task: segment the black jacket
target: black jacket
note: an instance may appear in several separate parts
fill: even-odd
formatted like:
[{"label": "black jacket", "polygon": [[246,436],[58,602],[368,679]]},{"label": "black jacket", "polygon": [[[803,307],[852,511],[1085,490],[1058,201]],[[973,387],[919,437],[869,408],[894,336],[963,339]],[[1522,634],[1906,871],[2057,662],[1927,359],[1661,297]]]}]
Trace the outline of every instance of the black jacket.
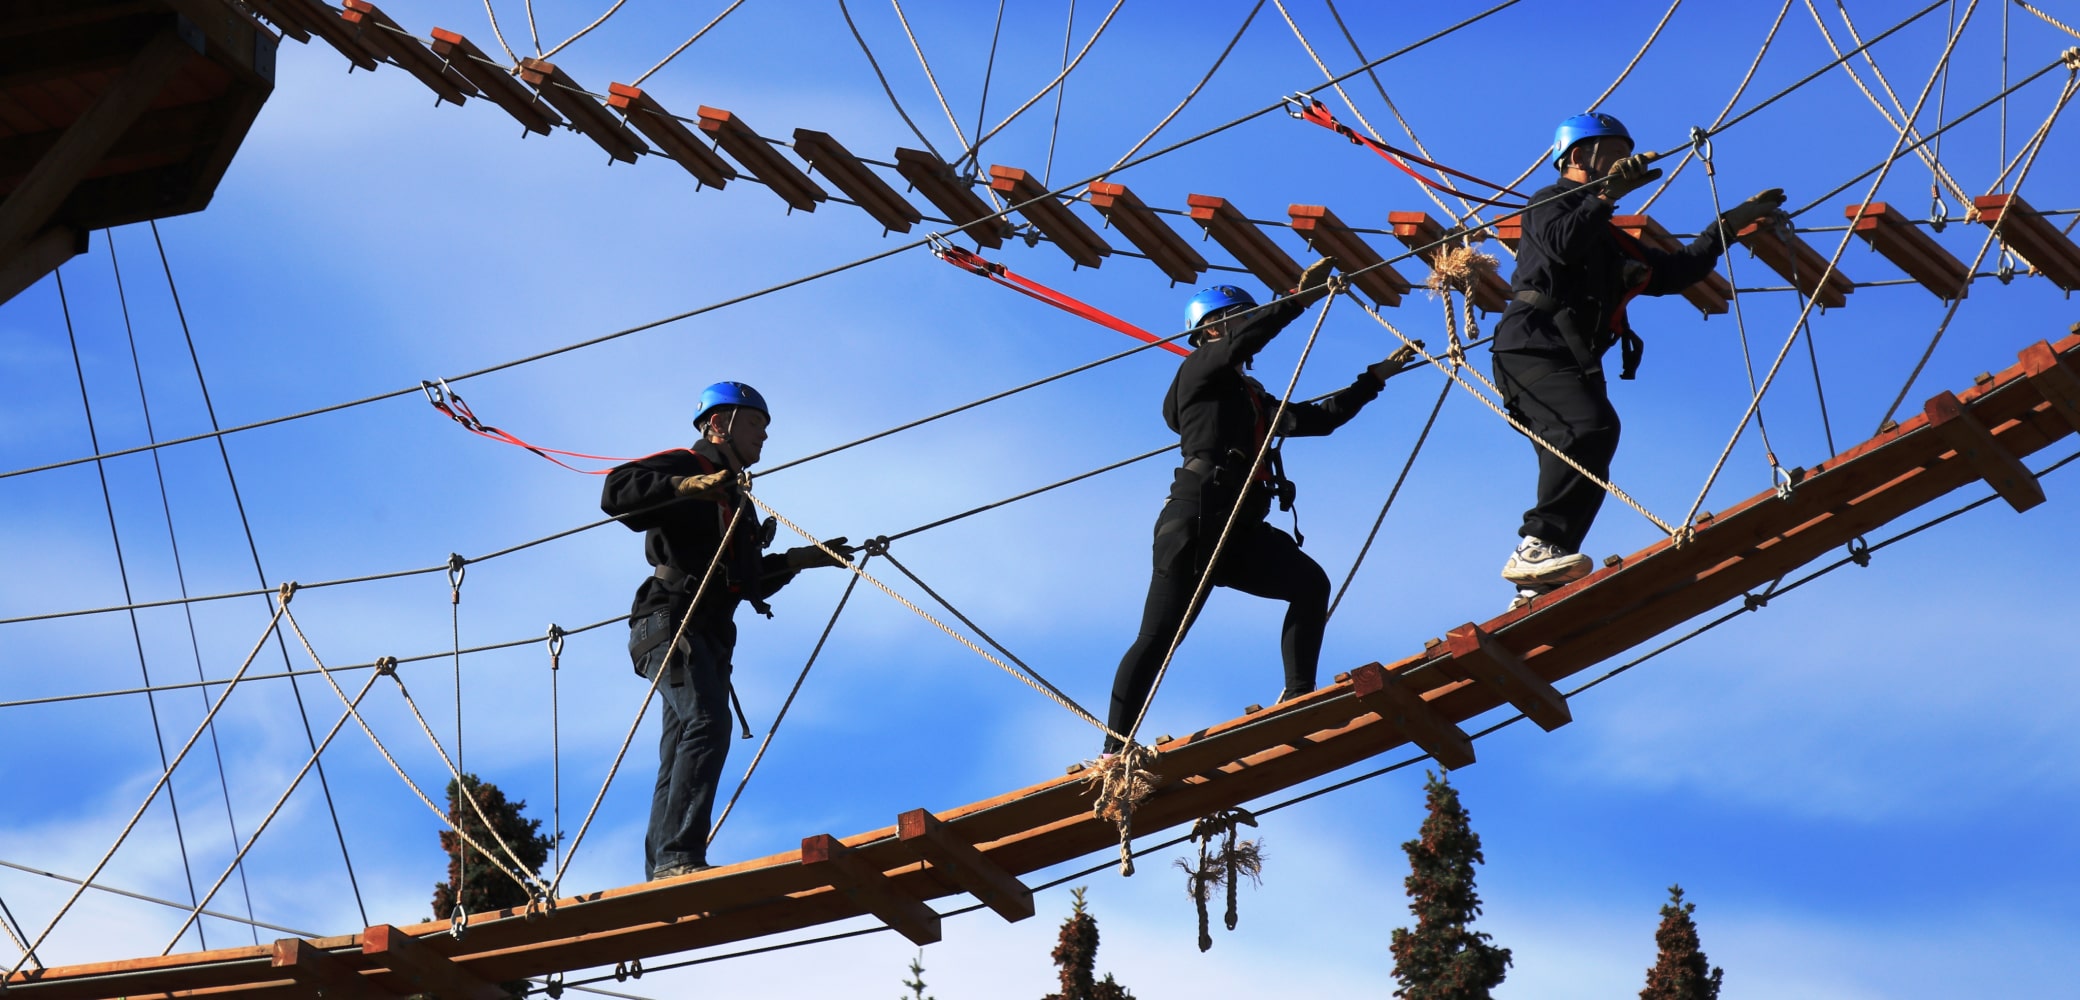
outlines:
[{"label": "black jacket", "polygon": [[1512,299],[1497,325],[1492,350],[1500,352],[1528,352],[1583,361],[1585,369],[1600,371],[1600,357],[1622,339],[1631,341],[1625,378],[1637,360],[1637,340],[1622,309],[1629,290],[1645,280],[1639,294],[1662,295],[1680,292],[1708,276],[1723,249],[1714,225],[1682,250],[1672,253],[1648,247],[1611,225],[1613,206],[1576,182],[1564,180],[1535,192],[1524,218],[1511,289],[1541,293],[1557,310]]},{"label": "black jacket", "polygon": [[763,600],[793,579],[796,571],[788,568],[783,554],[762,555],[757,510],[731,486],[731,500],[722,502],[677,498],[673,480],[729,467],[718,449],[705,439],[691,450],[672,450],[619,466],[607,473],[602,493],[601,509],[635,531],[645,532],[645,556],[650,565],[676,571],[676,582],[652,574],[637,589],[631,613],[638,618],[656,611],[669,611],[675,620],[684,613],[720,544],[732,505],[740,512],[729,550],[702,600],[696,623],[707,627],[730,621],[739,602],[748,599],[763,612]]},{"label": "black jacket", "polygon": [[[1259,445],[1259,422],[1268,422],[1277,409],[1279,399],[1243,372],[1241,368],[1307,308],[1290,296],[1278,300],[1231,328],[1227,335],[1197,348],[1181,362],[1162,406],[1165,423],[1180,436],[1181,456],[1188,462],[1199,459],[1221,469],[1218,488],[1203,491],[1208,479],[1186,467],[1178,469],[1170,494],[1172,500],[1213,505],[1232,504],[1237,490],[1248,478],[1248,466]],[[1345,424],[1379,394],[1384,383],[1368,373],[1318,403],[1290,402],[1278,429],[1265,428],[1280,436],[1323,436]]]}]

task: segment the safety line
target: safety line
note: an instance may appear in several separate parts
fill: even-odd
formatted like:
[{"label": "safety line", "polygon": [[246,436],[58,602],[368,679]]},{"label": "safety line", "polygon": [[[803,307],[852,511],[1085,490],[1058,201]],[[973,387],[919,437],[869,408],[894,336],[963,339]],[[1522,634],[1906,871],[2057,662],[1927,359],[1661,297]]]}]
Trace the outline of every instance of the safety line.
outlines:
[{"label": "safety line", "polygon": [[[802,687],[810,670],[817,661],[840,616],[847,606],[859,579],[856,575],[850,577],[834,609],[753,757],[725,805],[712,824],[705,842],[711,845],[754,775]],[[862,566],[871,558],[871,554],[861,559]]]},{"label": "safety line", "polygon": [[[1970,208],[1969,196],[1960,184],[1940,162],[1928,146],[1915,148],[1916,155],[1930,168],[1933,180],[1948,187],[1953,196],[1965,210]],[[1905,129],[1918,136],[1912,121],[1896,121],[1891,111],[1880,102],[1848,62],[1841,66],[1863,94],[1893,129]],[[1900,115],[1905,116],[1905,108],[1871,54],[1867,50],[1863,56],[1886,95]],[[1803,0],[1830,50],[1840,52],[1833,37],[1813,0]],[[1862,41],[1844,5],[1838,0],[1837,6],[1852,41]],[[1942,121],[1943,112],[1939,102],[1937,121]],[[1948,67],[1946,63],[1942,72],[1947,73]]]},{"label": "safety line", "polygon": [[[262,588],[268,587],[267,579],[237,480],[194,340],[156,221],[148,220],[167,285],[211,428],[210,436],[216,445],[258,582]],[[320,788],[334,831],[354,899],[365,926],[368,920],[366,908],[325,771],[320,761],[316,766]],[[298,682],[293,676],[290,680],[292,695],[310,749],[316,754],[315,738]],[[292,669],[285,640],[277,630],[274,637],[285,671]],[[257,596],[265,596],[276,592],[262,589]]]},{"label": "safety line", "polygon": [[[1726,103],[1713,121],[1712,128],[1717,128],[1731,111],[1752,80],[1767,53],[1771,48],[1780,28],[1794,1],[1785,0],[1746,71]],[[1687,165],[1693,161],[1697,150],[1695,146],[1685,152],[1683,158],[1670,168],[1661,182],[1636,210],[1636,214],[1645,214],[1650,206],[1671,186]]]},{"label": "safety line", "polygon": [[[1332,277],[1327,284],[1327,296],[1298,358],[1278,406],[1268,421],[1254,456],[1214,546],[1198,576],[1193,593],[1151,685],[1122,741],[1121,753],[1132,755],[1136,736],[1151,707],[1177,651],[1199,611],[1219,567],[1218,560],[1239,519],[1240,512],[1251,495],[1250,485],[1264,465],[1272,442],[1289,408],[1292,395],[1330,311],[1340,293],[1346,291],[1346,278]],[[1125,820],[1121,822],[1122,849],[1127,848]],[[1132,873],[1129,860],[1125,872]]]},{"label": "safety line", "polygon": [[[1720,256],[1727,271],[1727,283],[1733,290],[1729,295],[1729,305],[1734,316],[1746,377],[1750,384],[1751,398],[1759,398],[1760,390],[1755,378],[1751,347],[1746,328],[1734,264],[1737,255],[1728,252],[1734,244],[1736,234],[1729,230],[1718,188],[1710,140],[1700,140],[1693,148],[1701,147],[1703,151],[1698,158],[1703,163],[1713,215],[1713,233],[1720,249]],[[1781,488],[1791,485],[1788,473],[1779,478],[1781,468],[1767,431],[1762,408],[1758,402],[1754,411],[1754,418],[1769,466],[1772,485]],[[1807,329],[1800,325],[1793,330]]]},{"label": "safety line", "polygon": [[1332,619],[1371,548],[1384,521],[1409,475],[1416,460],[1420,454],[1450,392],[1453,382],[1448,377],[1441,386],[1439,395],[1408,457],[1396,478],[1364,542],[1361,546],[1346,576],[1329,605],[1324,620]]},{"label": "safety line", "polygon": [[1126,0],[1115,0],[1113,5],[1073,60],[1069,62],[1053,80],[986,133],[978,137],[970,148],[967,157],[974,157],[981,144],[992,138],[1058,86],[1062,85],[1070,73],[1075,70],[1106,30]]},{"label": "safety line", "polygon": [[[92,449],[100,451],[97,431],[61,269],[53,269],[53,276],[61,307]],[[125,601],[130,602],[133,596],[104,462],[96,462],[95,466],[104,502],[104,507]],[[192,898],[194,891],[192,865],[186,848],[184,828],[174,788],[169,784],[167,794],[183,871]],[[162,770],[170,768],[155,695],[147,695],[148,713]],[[144,686],[151,687],[152,683],[136,612],[131,610],[127,617]],[[127,328],[128,320],[127,302],[122,295],[119,270],[117,270],[117,288]],[[198,928],[198,940],[203,951],[208,949],[206,938]]]},{"label": "safety line", "polygon": [[[147,811],[161,789],[169,785],[174,772],[214,718],[265,644],[266,637],[275,631],[285,605],[281,605],[270,619],[268,625],[245,658],[239,669],[209,710],[195,732],[162,772],[145,798],[118,834],[115,840],[27,948],[23,959],[10,967],[0,981],[4,982],[20,971],[22,966],[75,904],[89,883],[98,877]],[[290,591],[284,587],[285,598]]]},{"label": "safety line", "polygon": [[540,57],[545,60],[552,58],[566,47],[589,33],[603,24],[622,8],[627,0],[614,0],[613,4],[599,17],[562,42],[550,49]]},{"label": "safety line", "polygon": [[2023,0],[2015,0],[2016,5],[2054,26],[2077,38],[2080,38],[2080,31],[2063,23],[2052,16]]},{"label": "safety line", "polygon": [[638,87],[652,75],[666,66],[718,24],[732,12],[742,5],[745,0],[733,0],[730,5],[708,22],[663,59],[635,79],[629,86]]},{"label": "safety line", "polygon": [[[137,386],[147,439],[156,441],[157,435],[142,373],[142,365],[131,320],[112,229],[108,234],[110,259]],[[152,461],[179,592],[184,599],[189,596],[183,557],[179,546],[161,459],[157,452],[152,452]],[[213,760],[219,781],[230,840],[234,850],[239,838],[218,733],[213,725],[209,732]],[[182,609],[198,681],[206,677],[192,606],[184,604]],[[248,918],[254,913],[247,876],[242,867],[238,874]],[[257,928],[250,928],[254,945],[258,945]],[[126,603],[134,598],[126,591]],[[136,615],[132,611],[131,616],[134,629]],[[207,706],[207,697],[203,694],[203,705]],[[198,924],[198,939],[203,935]]]},{"label": "safety line", "polygon": [[550,660],[552,752],[552,847],[555,852],[555,868],[561,868],[563,834],[561,821],[560,734],[560,655],[564,645],[566,633],[552,621],[546,639]]},{"label": "safety line", "polygon": [[1174,338],[1162,338],[1093,306],[1041,283],[1013,272],[1003,264],[989,260],[958,246],[948,243],[934,248],[935,256],[952,265],[1072,314],[1180,356],[1187,356],[1190,351],[1174,343]]},{"label": "safety line", "polygon": [[1208,70],[1177,105],[1115,163],[1110,170],[1116,171],[1148,142],[1158,134],[1180,113],[1186,108],[1212,78],[1240,40],[1262,7],[1265,0],[1256,0],[1241,24]]},{"label": "safety line", "polygon": [[[1051,170],[1055,152],[1062,109],[1066,94],[1066,79],[1055,90],[1056,101],[1043,172],[1042,185],[1047,186],[1051,181]],[[1065,76],[1068,70],[1069,51],[1073,42],[1073,30],[1076,8],[1076,0],[1069,0],[1062,49],[1062,71]],[[979,165],[979,149],[975,154]]]}]

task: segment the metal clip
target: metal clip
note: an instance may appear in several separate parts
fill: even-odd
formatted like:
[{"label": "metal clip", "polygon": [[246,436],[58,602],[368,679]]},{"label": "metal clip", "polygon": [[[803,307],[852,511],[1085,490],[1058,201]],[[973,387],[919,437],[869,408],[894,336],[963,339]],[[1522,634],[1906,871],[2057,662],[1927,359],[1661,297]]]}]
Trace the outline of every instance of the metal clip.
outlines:
[{"label": "metal clip", "polygon": [[1712,141],[1704,128],[1700,126],[1692,126],[1689,136],[1692,151],[1702,162],[1708,174],[1715,175]]},{"label": "metal clip", "polygon": [[868,556],[883,557],[887,555],[891,541],[886,535],[882,535],[867,539],[861,544],[861,548]]},{"label": "metal clip", "polygon": [[1947,205],[1943,200],[1937,188],[1932,183],[1930,214],[1928,220],[1932,232],[1940,233],[1945,229],[1948,220],[1947,211]]},{"label": "metal clip", "polygon": [[460,901],[458,886],[458,897],[450,916],[450,934],[457,941],[463,940],[467,931],[468,912]]},{"label": "metal clip", "polygon": [[1315,102],[1311,96],[1303,92],[1297,92],[1283,97],[1282,102],[1286,109],[1288,116],[1297,119],[1305,119],[1308,111]]},{"label": "metal clip", "polygon": [[559,669],[560,655],[563,649],[566,633],[560,626],[553,623],[549,626],[547,637],[548,650],[551,657],[552,671]]},{"label": "metal clip", "polygon": [[1785,469],[1772,458],[1771,460],[1772,480],[1778,499],[1787,500],[1791,499],[1796,485],[1796,481],[1789,470]]},{"label": "metal clip", "polygon": [[2018,261],[2014,254],[2007,246],[2003,245],[1995,275],[2000,282],[2005,285],[2010,283],[2016,274]]},{"label": "metal clip", "polygon": [[564,974],[560,971],[549,973],[544,982],[544,994],[552,1000],[560,1000],[564,991]]},{"label": "metal clip", "polygon": [[1863,536],[1859,535],[1854,538],[1847,544],[1848,558],[1860,567],[1869,567],[1871,560],[1871,553],[1869,545]]},{"label": "metal clip", "polygon": [[451,604],[459,604],[459,589],[466,575],[466,560],[458,554],[452,552],[447,565],[447,574],[451,589]]}]

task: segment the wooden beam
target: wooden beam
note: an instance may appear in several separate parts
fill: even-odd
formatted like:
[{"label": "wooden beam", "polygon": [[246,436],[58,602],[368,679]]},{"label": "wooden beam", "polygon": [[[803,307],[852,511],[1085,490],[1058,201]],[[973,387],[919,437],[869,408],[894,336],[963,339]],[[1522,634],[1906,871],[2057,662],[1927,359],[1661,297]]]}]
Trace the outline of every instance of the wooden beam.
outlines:
[{"label": "wooden beam", "polygon": [[855,903],[918,945],[934,943],[941,939],[940,916],[917,898],[904,894],[891,885],[891,881],[878,866],[866,863],[850,848],[831,835],[821,834],[803,839],[801,851],[802,865]]},{"label": "wooden beam", "polygon": [[827,193],[739,117],[729,111],[702,105],[697,110],[699,127],[706,132],[741,165],[793,208],[813,213],[817,204],[828,199]]},{"label": "wooden beam", "polygon": [[1571,722],[1571,713],[1566,700],[1553,686],[1532,672],[1516,654],[1502,645],[1495,637],[1471,622],[1447,632],[1444,646],[1452,664],[1476,680],[1493,688],[1507,701],[1547,732]]},{"label": "wooden beam", "polygon": [[[1846,296],[1855,291],[1853,282],[1838,268],[1829,271],[1827,258],[1822,256],[1796,232],[1780,229],[1767,218],[1747,225],[1734,238],[1748,247],[1757,258],[1824,308],[1841,307],[1846,301]],[[1824,285],[1821,280],[1823,274],[1827,277]]]},{"label": "wooden beam", "polygon": [[[1393,234],[1418,257],[1434,267],[1434,259],[1449,247],[1441,242],[1448,236],[1445,228],[1426,213],[1419,212],[1390,212],[1388,218]],[[1501,312],[1511,299],[1512,292],[1507,278],[1495,272],[1484,272],[1473,289],[1472,297],[1476,306],[1489,313]]]},{"label": "wooden beam", "polygon": [[921,808],[900,814],[897,825],[899,839],[965,891],[970,893],[1008,921],[1015,922],[1033,916],[1035,909],[1031,891],[1021,882],[947,827],[931,812]]},{"label": "wooden beam", "polygon": [[662,151],[694,176],[699,184],[721,188],[738,176],[735,168],[705,144],[675,116],[666,110],[653,96],[638,88],[610,82],[608,104],[622,113],[629,123]]},{"label": "wooden beam", "polygon": [[341,16],[347,23],[356,27],[360,40],[375,49],[387,53],[394,62],[418,79],[436,94],[438,99],[461,105],[467,97],[478,95],[478,89],[446,60],[434,54],[419,38],[405,31],[376,5],[366,0],[345,0]]},{"label": "wooden beam", "polygon": [[1282,294],[1294,288],[1301,274],[1301,265],[1281,249],[1254,223],[1224,198],[1189,193],[1187,200],[1190,217],[1201,224],[1209,235],[1274,292]]},{"label": "wooden beam", "polygon": [[272,946],[271,964],[274,969],[289,975],[312,996],[350,1000],[400,996],[378,988],[337,957],[312,945],[309,941],[296,938],[277,939]]},{"label": "wooden beam", "polygon": [[436,27],[432,31],[432,52],[447,61],[447,65],[467,78],[481,93],[484,98],[497,104],[529,131],[544,135],[549,134],[554,126],[562,124],[562,119],[501,65],[492,60],[477,46],[461,34]]},{"label": "wooden beam", "polygon": [[[1714,269],[1701,280],[1684,289],[1680,294],[1708,316],[1727,313],[1733,292],[1731,284]],[[1672,253],[1680,251],[1684,246],[1655,220],[1645,215],[1621,215],[1612,217],[1611,223],[1648,246]]]},{"label": "wooden beam", "polygon": [[44,276],[75,256],[88,250],[88,235],[85,231],[62,225],[52,225],[12,254],[0,259],[0,305],[37,283]]},{"label": "wooden beam", "polygon": [[1045,235],[1077,265],[1098,267],[1113,250],[1097,233],[1047,190],[1041,182],[1022,169],[993,164],[990,168],[990,185],[1011,204],[1018,206],[1016,210]]},{"label": "wooden beam", "polygon": [[368,959],[381,964],[410,985],[410,992],[429,994],[442,1000],[507,1000],[507,991],[470,973],[427,944],[390,925],[377,925],[366,928],[361,935],[362,954]]},{"label": "wooden beam", "polygon": [[946,164],[931,152],[899,147],[895,152],[897,170],[911,185],[980,246],[999,249],[1012,226],[986,203]]},{"label": "wooden beam", "polygon": [[921,213],[835,138],[824,132],[797,127],[794,134],[796,153],[815,171],[819,171],[887,230],[906,233],[923,218]]},{"label": "wooden beam", "polygon": [[1953,392],[1945,391],[1927,401],[1924,408],[1930,428],[2006,501],[2018,512],[2027,510],[2044,502],[2046,498],[2040,483],[2019,458],[1996,442],[1990,430]]},{"label": "wooden beam", "polygon": [[1201,255],[1124,185],[1094,180],[1087,189],[1089,202],[1102,216],[1174,281],[1195,282],[1208,265]]},{"label": "wooden beam", "polygon": [[341,16],[342,12],[319,0],[278,0],[278,5],[299,19],[313,34],[323,38],[355,67],[373,72],[379,65],[387,53],[361,38],[355,26]]},{"label": "wooden beam", "polygon": [[1898,210],[1883,202],[1845,205],[1844,216],[1852,221],[1852,231],[1929,291],[1945,301],[1966,296],[1970,282],[1968,268]]},{"label": "wooden beam", "polygon": [[1378,714],[1449,771],[1474,763],[1475,753],[1471,740],[1461,728],[1439,715],[1422,696],[1404,686],[1398,674],[1390,674],[1377,662],[1352,670],[1351,688],[1360,702]]},{"label": "wooden beam", "polygon": [[9,258],[17,247],[39,233],[68,196],[154,100],[173,75],[199,55],[203,42],[199,31],[183,18],[176,25],[158,34],[133,56],[121,75],[66,130],[63,136],[36,163],[0,204],[0,262]]},{"label": "wooden beam", "polygon": [[626,125],[580,87],[569,75],[554,64],[535,58],[523,58],[520,62],[520,78],[536,90],[541,97],[563,114],[573,128],[590,138],[615,160],[633,164],[645,147]]},{"label": "wooden beam", "polygon": [[1973,204],[1980,222],[1991,228],[1998,226],[1998,234],[2003,243],[2017,253],[2036,271],[2067,292],[2080,288],[2080,246],[2032,207],[2018,194],[1992,194],[1975,198]]},{"label": "wooden beam", "polygon": [[2019,352],[2019,359],[2027,379],[2057,414],[2076,430],[2080,432],[2080,376],[2061,364],[2057,355],[2048,343],[2040,341]]},{"label": "wooden beam", "polygon": [[1291,204],[1289,210],[1292,228],[1316,253],[1333,258],[1338,269],[1346,274],[1360,271],[1350,281],[1380,306],[1397,306],[1412,286],[1367,243],[1326,206]]}]

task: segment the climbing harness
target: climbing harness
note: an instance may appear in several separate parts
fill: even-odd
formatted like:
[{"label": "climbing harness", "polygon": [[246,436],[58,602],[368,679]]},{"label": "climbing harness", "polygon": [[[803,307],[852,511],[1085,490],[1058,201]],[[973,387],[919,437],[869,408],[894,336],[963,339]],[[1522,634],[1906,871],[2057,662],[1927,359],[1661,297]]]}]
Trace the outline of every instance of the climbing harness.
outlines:
[{"label": "climbing harness", "polygon": [[1296,94],[1287,98],[1289,117],[1314,123],[1345,137],[1352,143],[1370,149],[1424,185],[1460,198],[1501,209],[1523,209],[1525,205],[1510,203],[1469,193],[1424,176],[1409,165],[1411,161],[1452,176],[1519,197],[1527,197],[1510,186],[1490,182],[1419,155],[1361,135],[1348,126],[1339,122],[1323,102],[1304,94]]},{"label": "climbing harness", "polygon": [[[1196,867],[1179,858],[1173,864],[1186,873],[1186,892],[1195,904],[1198,921],[1198,946],[1201,953],[1210,950],[1212,942],[1207,904],[1215,891],[1226,888],[1225,927],[1232,932],[1238,924],[1238,887],[1243,878],[1260,885],[1263,859],[1261,840],[1238,841],[1238,828],[1242,825],[1258,827],[1257,819],[1250,811],[1238,807],[1219,810],[1196,821],[1188,837],[1197,842],[1198,863]],[[1222,843],[1217,853],[1208,853],[1217,839]]]},{"label": "climbing harness", "polygon": [[1173,338],[1160,337],[1079,300],[1011,271],[1006,267],[935,236],[932,245],[933,253],[941,260],[1077,316],[1149,344],[1159,344],[1163,349],[1180,356],[1188,355],[1190,350],[1175,343]]}]

